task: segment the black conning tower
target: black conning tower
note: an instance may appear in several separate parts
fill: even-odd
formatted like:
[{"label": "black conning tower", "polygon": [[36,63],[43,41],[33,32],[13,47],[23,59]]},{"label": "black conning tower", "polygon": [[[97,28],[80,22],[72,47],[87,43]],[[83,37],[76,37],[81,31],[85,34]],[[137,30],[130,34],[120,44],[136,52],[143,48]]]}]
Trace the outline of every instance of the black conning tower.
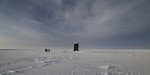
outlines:
[{"label": "black conning tower", "polygon": [[74,51],[79,51],[79,44],[78,43],[74,43]]}]

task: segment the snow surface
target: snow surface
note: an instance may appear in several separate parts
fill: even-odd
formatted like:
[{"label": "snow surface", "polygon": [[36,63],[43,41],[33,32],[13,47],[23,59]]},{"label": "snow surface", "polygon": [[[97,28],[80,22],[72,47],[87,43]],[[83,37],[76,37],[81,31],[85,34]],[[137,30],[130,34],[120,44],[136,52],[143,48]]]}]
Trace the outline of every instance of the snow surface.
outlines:
[{"label": "snow surface", "polygon": [[142,50],[88,50],[90,51],[85,50],[77,52],[73,52],[72,50],[68,50],[60,51],[53,50],[50,52],[44,52],[44,48],[43,50],[0,50],[0,75],[149,75],[150,73],[150,51]]}]

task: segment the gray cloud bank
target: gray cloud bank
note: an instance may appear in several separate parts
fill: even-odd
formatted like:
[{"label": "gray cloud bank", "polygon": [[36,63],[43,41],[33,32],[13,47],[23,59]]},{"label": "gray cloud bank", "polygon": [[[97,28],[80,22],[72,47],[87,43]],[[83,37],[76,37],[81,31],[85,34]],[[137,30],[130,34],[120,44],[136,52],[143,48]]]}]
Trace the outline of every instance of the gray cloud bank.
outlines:
[{"label": "gray cloud bank", "polygon": [[56,47],[65,48],[72,47],[73,42],[79,42],[83,48],[150,48],[150,11],[149,7],[150,1],[148,0],[0,0],[0,48],[35,48]]}]

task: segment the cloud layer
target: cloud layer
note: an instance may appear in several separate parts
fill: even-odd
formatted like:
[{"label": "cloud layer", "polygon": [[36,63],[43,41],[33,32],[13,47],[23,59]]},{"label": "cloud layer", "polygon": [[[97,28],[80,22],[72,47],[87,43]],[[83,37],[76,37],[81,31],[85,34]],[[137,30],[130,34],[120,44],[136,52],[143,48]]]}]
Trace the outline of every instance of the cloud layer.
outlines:
[{"label": "cloud layer", "polygon": [[104,0],[23,0],[25,1],[19,0],[1,0],[0,3],[0,42],[1,48],[35,48],[56,47],[60,47],[67,48],[71,47],[74,42],[79,42],[83,48],[89,48],[87,47],[94,48],[149,48],[150,42],[150,29],[149,31],[150,25],[150,21],[149,23],[150,15],[150,11],[149,6],[150,0],[138,0],[134,1],[128,0],[110,0],[112,1]]}]

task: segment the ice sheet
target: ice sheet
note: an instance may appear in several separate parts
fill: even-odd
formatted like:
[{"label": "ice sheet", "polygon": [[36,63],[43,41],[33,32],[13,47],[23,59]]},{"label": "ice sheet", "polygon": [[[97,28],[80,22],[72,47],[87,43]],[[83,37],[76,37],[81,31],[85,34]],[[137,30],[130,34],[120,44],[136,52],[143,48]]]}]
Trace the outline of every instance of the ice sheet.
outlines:
[{"label": "ice sheet", "polygon": [[0,51],[0,75],[149,75],[150,73],[150,51],[146,50],[118,50],[120,51],[112,50],[98,50],[92,51],[94,50],[88,51],[84,51],[74,52],[71,50],[58,51],[44,52],[44,50],[14,50],[6,51],[2,50],[4,51]]}]

